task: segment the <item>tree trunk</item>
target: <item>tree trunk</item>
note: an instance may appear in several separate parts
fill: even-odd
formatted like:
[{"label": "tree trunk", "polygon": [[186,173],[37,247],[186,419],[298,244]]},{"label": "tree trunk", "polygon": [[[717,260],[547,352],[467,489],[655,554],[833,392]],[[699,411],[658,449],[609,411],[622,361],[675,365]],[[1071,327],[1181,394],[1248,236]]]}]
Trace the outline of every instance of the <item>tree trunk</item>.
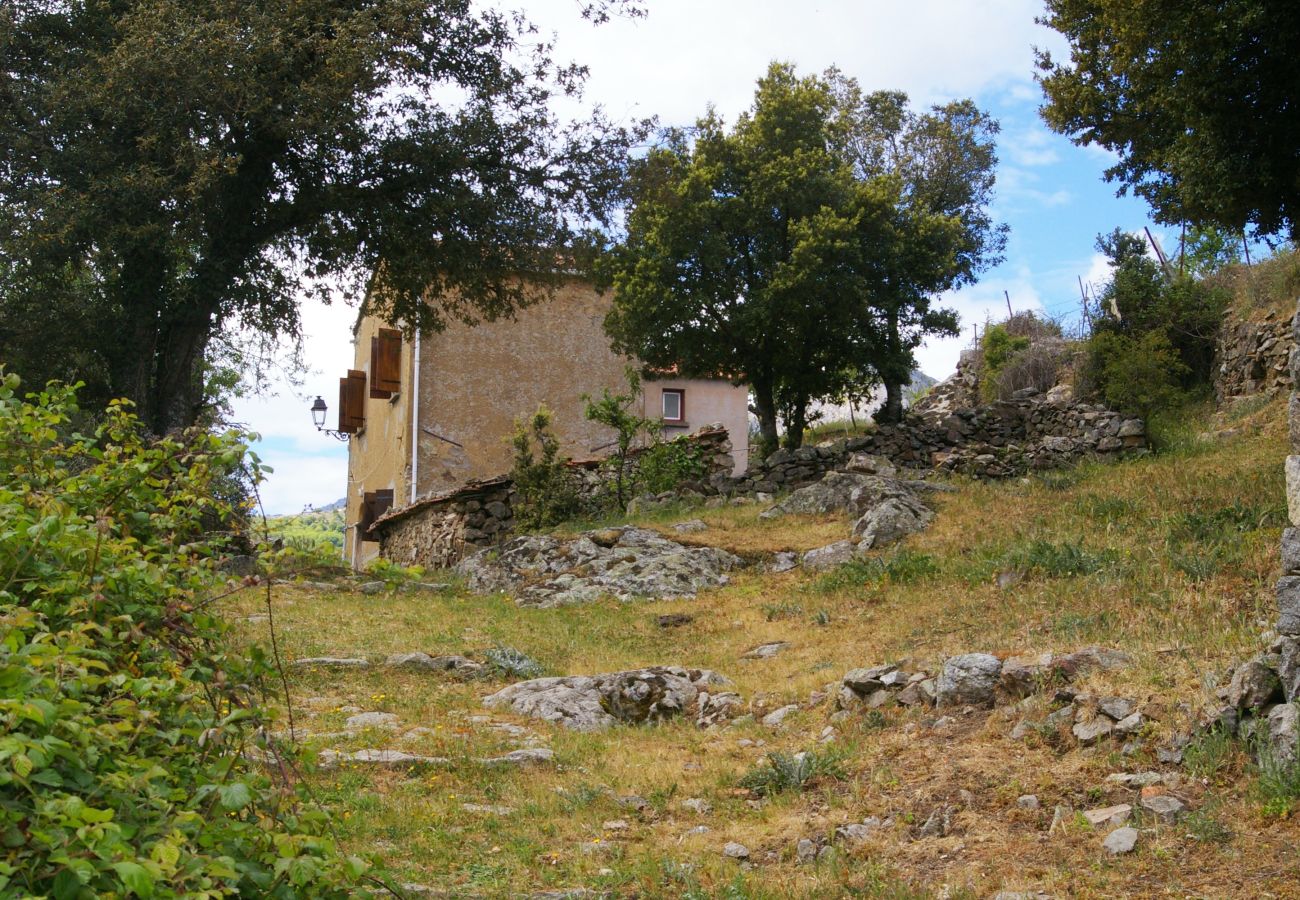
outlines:
[{"label": "tree trunk", "polygon": [[149,424],[153,431],[160,435],[195,424],[201,409],[203,394],[203,364],[205,352],[211,335],[211,315],[193,310],[184,313],[179,320],[166,329],[157,354],[153,390],[149,412]]},{"label": "tree trunk", "polygon": [[876,415],[877,421],[884,423],[897,423],[901,421],[903,416],[902,391],[904,385],[891,378],[885,381],[886,398],[884,404]]},{"label": "tree trunk", "polygon": [[792,406],[787,417],[784,444],[786,450],[795,450],[802,446],[804,435],[807,425],[807,407],[806,402]]},{"label": "tree trunk", "polygon": [[778,437],[776,409],[770,384],[756,384],[750,385],[754,393],[754,411],[759,423],[759,440],[758,447],[761,458],[765,459],[778,448]]},{"label": "tree trunk", "polygon": [[886,314],[886,329],[885,340],[887,357],[878,368],[886,393],[885,403],[875,415],[877,422],[892,424],[901,422],[903,415],[902,392],[904,386],[910,382],[910,359],[903,347],[899,327],[899,319],[897,310],[891,308]]}]

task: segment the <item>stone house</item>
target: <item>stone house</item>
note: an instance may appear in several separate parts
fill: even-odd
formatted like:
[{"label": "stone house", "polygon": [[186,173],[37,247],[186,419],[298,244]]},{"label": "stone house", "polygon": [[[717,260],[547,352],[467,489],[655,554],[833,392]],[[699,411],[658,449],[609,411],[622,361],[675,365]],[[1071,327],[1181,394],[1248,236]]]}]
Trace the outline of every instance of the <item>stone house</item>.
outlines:
[{"label": "stone house", "polygon": [[[607,454],[615,435],[608,429],[585,419],[583,394],[599,394],[603,387],[625,391],[628,360],[612,351],[602,325],[611,300],[577,278],[559,288],[552,299],[522,310],[512,318],[470,326],[453,322],[442,333],[407,341],[399,331],[363,311],[354,328],[354,366],[340,382],[339,430],[350,434],[346,517],[345,558],[356,568],[378,555],[378,545],[366,532],[377,517],[426,497],[509,472],[513,458],[509,442],[516,420],[531,416],[541,405],[550,409],[562,454],[577,459]],[[643,383],[638,412],[645,417],[662,419],[666,438],[687,433],[709,423],[722,423],[730,434],[735,474],[744,471],[748,457],[748,390],[722,379],[684,379],[666,373]]]}]

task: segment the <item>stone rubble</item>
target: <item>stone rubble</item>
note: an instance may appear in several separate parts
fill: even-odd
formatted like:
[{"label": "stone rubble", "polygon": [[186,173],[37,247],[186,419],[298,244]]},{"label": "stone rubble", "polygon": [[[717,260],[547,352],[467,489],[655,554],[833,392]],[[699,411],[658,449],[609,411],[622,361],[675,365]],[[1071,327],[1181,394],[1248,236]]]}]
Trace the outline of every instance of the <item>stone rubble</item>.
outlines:
[{"label": "stone rubble", "polygon": [[[482,704],[492,708],[505,707],[518,714],[540,719],[572,730],[585,732],[602,730],[619,723],[644,724],[693,713],[699,725],[706,727],[719,722],[719,709],[735,709],[739,699],[735,694],[716,692],[714,688],[728,684],[728,680],[712,671],[667,667],[653,667],[591,676],[548,677],[515,683],[485,698]],[[718,699],[735,697],[735,702]]]},{"label": "stone rubble", "polygon": [[509,592],[519,606],[543,608],[590,602],[609,595],[621,600],[693,598],[700,589],[723,586],[729,582],[727,573],[743,565],[739,557],[714,547],[686,547],[645,529],[628,526],[587,532],[572,541],[539,534],[514,538],[494,549],[481,551],[460,561],[455,570],[466,578],[469,588],[476,593]]}]

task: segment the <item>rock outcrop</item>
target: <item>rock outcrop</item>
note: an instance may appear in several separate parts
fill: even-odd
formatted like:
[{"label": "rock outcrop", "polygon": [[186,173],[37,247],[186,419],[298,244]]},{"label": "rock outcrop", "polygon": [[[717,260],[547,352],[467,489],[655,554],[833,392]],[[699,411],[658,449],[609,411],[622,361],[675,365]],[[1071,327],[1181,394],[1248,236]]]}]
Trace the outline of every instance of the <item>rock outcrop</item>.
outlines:
[{"label": "rock outcrop", "polygon": [[598,675],[543,678],[517,683],[485,698],[483,705],[494,708],[505,707],[518,714],[540,719],[576,731],[587,732],[605,729],[619,723],[640,724],[657,722],[684,715],[695,715],[697,724],[704,728],[724,721],[740,702],[737,694],[717,690],[730,682],[715,672],[677,667],[654,667]]},{"label": "rock outcrop", "polygon": [[686,547],[648,530],[627,527],[587,532],[572,541],[544,535],[521,536],[507,541],[497,549],[481,551],[461,561],[456,570],[467,579],[470,589],[478,593],[508,592],[519,605],[545,608],[592,601],[609,595],[624,601],[640,599],[677,599],[694,597],[700,589],[728,584],[728,573],[743,564],[739,557],[714,547]]}]

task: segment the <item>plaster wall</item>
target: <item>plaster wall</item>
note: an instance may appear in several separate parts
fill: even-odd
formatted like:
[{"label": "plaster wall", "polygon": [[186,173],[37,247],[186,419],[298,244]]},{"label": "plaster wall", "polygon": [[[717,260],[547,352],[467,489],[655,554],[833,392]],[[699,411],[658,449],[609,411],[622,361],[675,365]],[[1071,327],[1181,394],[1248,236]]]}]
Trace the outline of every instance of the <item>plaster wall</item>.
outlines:
[{"label": "plaster wall", "polygon": [[444,332],[422,339],[421,360],[417,493],[421,495],[449,490],[472,480],[494,477],[511,470],[513,453],[508,443],[516,420],[529,418],[543,405],[552,412],[554,432],[561,442],[561,455],[582,458],[600,454],[612,436],[607,429],[584,419],[582,394],[623,387],[628,360],[612,351],[602,323],[610,302],[587,284],[574,280],[557,289],[554,297],[517,312],[514,318],[470,326],[454,322]]},{"label": "plaster wall", "polygon": [[748,389],[722,380],[686,379],[666,378],[643,382],[643,417],[660,418],[664,411],[662,395],[665,390],[681,390],[683,399],[684,422],[664,425],[663,434],[668,439],[692,432],[712,423],[720,423],[726,428],[732,444],[731,454],[734,462],[733,476],[744,472],[748,462],[748,434],[749,430]]},{"label": "plaster wall", "polygon": [[360,568],[379,555],[379,543],[372,540],[363,540],[357,529],[364,493],[388,489],[394,490],[394,507],[405,505],[410,500],[410,420],[412,389],[411,381],[413,346],[408,340],[402,345],[400,390],[389,399],[369,399],[371,339],[385,324],[370,316],[359,321],[354,336],[354,360],[351,368],[367,372],[367,392],[364,427],[350,440],[344,556],[356,568]]}]

